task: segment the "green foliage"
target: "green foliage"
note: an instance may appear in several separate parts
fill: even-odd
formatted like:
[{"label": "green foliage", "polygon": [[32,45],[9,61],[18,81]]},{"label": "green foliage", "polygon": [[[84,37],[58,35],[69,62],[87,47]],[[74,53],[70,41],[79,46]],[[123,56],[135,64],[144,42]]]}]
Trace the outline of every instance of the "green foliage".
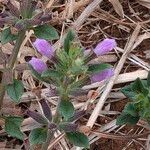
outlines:
[{"label": "green foliage", "polygon": [[121,89],[121,92],[127,97],[132,100],[136,99],[135,98],[136,93],[133,91],[132,90],[132,84],[131,84],[127,86],[125,86],[125,87]]},{"label": "green foliage", "polygon": [[[50,118],[47,127],[52,130],[58,129],[63,130],[66,134],[66,135],[70,142],[77,146],[88,148],[89,144],[88,139],[84,134],[77,131],[77,126],[74,122],[68,121],[73,118],[76,119],[80,117],[75,116],[75,110],[73,105],[71,101],[70,100],[70,95],[78,90],[80,90],[83,85],[88,81],[91,74],[98,73],[113,66],[104,63],[102,64],[91,65],[87,64],[87,56],[84,55],[84,50],[80,47],[78,43],[73,42],[75,35],[73,31],[69,30],[64,40],[64,44],[61,48],[61,50],[57,50],[54,56],[49,62],[49,69],[42,73],[42,75],[38,73],[30,66],[29,66],[34,76],[38,79],[47,83],[51,83],[56,86],[61,100],[58,106],[57,112],[55,113],[59,115],[60,116],[56,116],[52,119],[53,121],[52,123]],[[34,30],[35,34],[38,38],[42,38],[50,40],[56,39],[57,37],[58,36],[50,36],[49,32],[50,30],[49,26],[45,25],[41,25],[43,26],[36,27]],[[48,117],[50,113],[46,113],[46,109],[49,109],[47,105],[43,104],[42,108],[45,110],[45,112],[43,111]],[[37,120],[37,115],[34,117],[30,115],[34,120]],[[131,110],[130,114],[131,113],[135,114]],[[36,145],[39,142],[35,142]],[[52,38],[52,37],[56,37],[56,38]]]},{"label": "green foliage", "polygon": [[1,39],[1,43],[4,44],[8,43],[9,42],[13,41],[17,39],[17,35],[13,35],[11,32],[10,27],[9,27],[5,29],[4,29],[1,34],[1,38],[0,39]]},{"label": "green foliage", "polygon": [[63,77],[61,73],[60,74],[57,70],[49,69],[47,70],[46,71],[42,73],[41,78],[44,79],[50,79],[48,80],[53,82],[53,84],[58,85],[59,85]]},{"label": "green foliage", "polygon": [[33,14],[33,12],[35,8],[36,7],[32,5],[34,4],[29,0],[26,0],[26,2],[22,2],[23,4],[21,6],[20,12],[22,17],[25,18],[31,18]]},{"label": "green foliage", "polygon": [[20,99],[24,91],[24,87],[22,82],[16,79],[14,79],[13,84],[8,84],[6,87],[7,93],[12,100],[17,103],[21,102],[20,101]]},{"label": "green foliage", "polygon": [[139,117],[135,117],[127,113],[122,113],[117,119],[117,120],[116,124],[119,125],[127,124],[131,125],[135,125],[139,120]]},{"label": "green foliage", "polygon": [[109,64],[104,63],[100,64],[96,64],[90,65],[88,71],[93,74],[98,73],[106,69],[112,68],[113,67]]},{"label": "green foliage", "polygon": [[126,105],[122,113],[117,119],[117,124],[121,125],[124,124],[131,124],[133,125],[137,123],[140,118],[145,120],[149,122],[147,123],[150,123],[150,95],[149,78],[149,74],[147,80],[148,81],[137,79],[135,81],[129,85],[123,88],[122,91],[130,100],[132,100],[131,102]]},{"label": "green foliage", "polygon": [[128,103],[125,107],[123,111],[124,113],[129,114],[132,116],[137,117],[138,115],[138,113],[135,107],[134,103]]},{"label": "green foliage", "polygon": [[87,136],[86,137],[83,133],[77,132],[70,132],[66,133],[66,135],[69,141],[76,146],[87,148],[89,148],[89,142]]},{"label": "green foliage", "polygon": [[73,116],[75,111],[74,108],[73,104],[68,100],[61,100],[61,101],[59,105],[59,111],[62,116],[63,116],[65,120],[67,120]]},{"label": "green foliage", "polygon": [[141,93],[145,95],[145,97],[148,93],[148,90],[144,85],[142,81],[141,81],[138,77],[132,85],[132,89],[135,93],[136,91],[136,94],[140,94]]},{"label": "green foliage", "polygon": [[64,51],[65,49],[66,53],[69,53],[70,46],[72,41],[74,40],[75,36],[74,32],[71,30],[69,30],[64,41]]},{"label": "green foliage", "polygon": [[150,89],[150,72],[149,72],[147,80],[147,84]]},{"label": "green foliage", "polygon": [[44,143],[46,141],[47,135],[47,129],[45,128],[35,128],[37,129],[33,129],[30,134],[29,136],[29,140],[31,145],[40,144]]},{"label": "green foliage", "polygon": [[61,75],[58,71],[50,69],[46,70],[46,71],[42,73],[42,77],[43,77],[46,78],[44,77],[54,79],[62,77],[61,76]]},{"label": "green foliage", "polygon": [[44,24],[45,25],[38,26],[34,28],[34,33],[36,37],[47,40],[54,40],[58,39],[59,36],[55,28],[51,26]]},{"label": "green foliage", "polygon": [[20,127],[23,120],[23,118],[16,116],[8,116],[10,117],[6,117],[5,120],[5,131],[10,135],[13,137],[15,137],[21,140],[23,140],[24,136],[22,132],[20,131]]}]

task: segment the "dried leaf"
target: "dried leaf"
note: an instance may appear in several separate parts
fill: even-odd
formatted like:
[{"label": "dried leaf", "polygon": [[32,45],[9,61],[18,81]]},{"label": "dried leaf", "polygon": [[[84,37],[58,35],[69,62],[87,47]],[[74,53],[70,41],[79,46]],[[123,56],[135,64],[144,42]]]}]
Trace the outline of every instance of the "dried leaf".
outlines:
[{"label": "dried leaf", "polygon": [[113,5],[114,9],[118,15],[122,17],[123,19],[124,17],[124,13],[123,8],[119,0],[109,0],[109,2]]}]

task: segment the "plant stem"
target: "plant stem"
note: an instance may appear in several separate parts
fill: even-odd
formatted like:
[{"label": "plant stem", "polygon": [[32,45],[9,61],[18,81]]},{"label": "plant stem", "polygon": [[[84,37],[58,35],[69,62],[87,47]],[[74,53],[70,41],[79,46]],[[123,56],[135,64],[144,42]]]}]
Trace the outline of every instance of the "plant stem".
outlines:
[{"label": "plant stem", "polygon": [[17,39],[14,47],[13,52],[11,56],[10,60],[8,64],[8,67],[11,69],[13,69],[15,63],[18,55],[19,50],[23,41],[25,37],[25,32],[27,31],[23,30],[19,32],[18,35],[18,39]]},{"label": "plant stem", "polygon": [[[22,43],[25,37],[25,32],[27,31],[23,30],[18,33],[18,37],[15,44],[11,57],[9,62],[8,63],[8,68],[12,70],[17,59],[18,53]],[[2,84],[0,84],[0,110],[1,110],[3,103],[3,101],[5,93],[4,79],[2,75]]]},{"label": "plant stem", "polygon": [[[68,94],[67,90],[68,86],[65,81],[67,81],[65,79],[67,78],[65,78],[64,81],[65,82],[61,85],[63,89],[63,93],[61,90],[60,94],[61,92],[60,97],[60,98],[57,105],[55,114],[53,118],[53,122],[56,124],[59,124],[60,122],[61,116],[59,112],[59,106],[61,101],[64,100],[68,99]],[[54,136],[54,133],[55,131],[48,130],[47,136],[47,140],[46,141],[42,146],[42,150],[47,150],[47,149],[49,145],[49,144]]]},{"label": "plant stem", "polygon": [[50,142],[54,136],[54,131],[48,130],[46,142],[43,144],[41,150],[47,150]]},{"label": "plant stem", "polygon": [[[48,130],[46,142],[43,144],[41,150],[47,150],[47,149],[49,145],[49,144],[54,136],[54,133],[55,131]],[[59,104],[61,100],[62,99],[60,99],[57,105],[56,111],[53,119],[53,122],[57,124],[60,122],[60,117],[61,119],[59,112]]]},{"label": "plant stem", "polygon": [[0,111],[1,109],[3,104],[3,100],[5,93],[5,88],[3,84],[0,84]]}]

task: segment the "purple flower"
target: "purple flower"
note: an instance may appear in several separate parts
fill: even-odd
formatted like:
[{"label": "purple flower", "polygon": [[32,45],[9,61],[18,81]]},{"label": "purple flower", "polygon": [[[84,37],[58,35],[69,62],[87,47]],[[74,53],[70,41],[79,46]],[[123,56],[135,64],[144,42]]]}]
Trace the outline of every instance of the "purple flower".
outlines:
[{"label": "purple flower", "polygon": [[29,62],[29,63],[34,69],[35,70],[40,74],[43,74],[41,73],[47,70],[47,66],[46,63],[45,63],[40,59],[33,57],[32,58]]},{"label": "purple flower", "polygon": [[95,49],[94,48],[94,52],[97,56],[105,54],[110,51],[114,49],[117,45],[116,41],[113,39],[109,39],[107,38],[105,39],[97,45]]},{"label": "purple flower", "polygon": [[110,69],[105,69],[105,70],[100,72],[100,73],[93,74],[90,79],[91,79],[92,84],[93,83],[96,82],[100,82],[101,81],[109,78],[114,75],[114,71],[111,67]]},{"label": "purple flower", "polygon": [[47,57],[51,59],[53,57],[54,53],[54,49],[53,48],[46,40],[42,39],[36,39],[36,40],[33,44],[37,50],[38,52]]}]

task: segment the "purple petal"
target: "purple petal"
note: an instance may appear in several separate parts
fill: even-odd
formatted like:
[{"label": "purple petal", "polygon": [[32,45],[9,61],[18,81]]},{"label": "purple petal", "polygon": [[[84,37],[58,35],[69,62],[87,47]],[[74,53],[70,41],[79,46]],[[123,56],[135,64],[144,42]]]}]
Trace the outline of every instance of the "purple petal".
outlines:
[{"label": "purple petal", "polygon": [[94,51],[97,56],[105,54],[114,49],[117,45],[116,41],[113,39],[107,39],[109,38],[105,39],[101,42],[98,44],[94,50]]},{"label": "purple petal", "polygon": [[29,63],[34,69],[35,70],[40,74],[43,74],[41,73],[47,70],[47,66],[46,63],[45,63],[40,59],[33,57],[32,58],[29,62]]},{"label": "purple petal", "polygon": [[46,40],[42,39],[36,39],[36,40],[33,44],[37,50],[38,52],[47,57],[51,59],[53,57],[54,53],[54,49],[53,48]]},{"label": "purple petal", "polygon": [[90,79],[91,79],[92,84],[93,83],[96,82],[100,82],[101,81],[109,78],[113,76],[114,75],[114,71],[111,67],[111,69],[105,69],[105,70],[100,72],[100,73],[93,74]]}]

